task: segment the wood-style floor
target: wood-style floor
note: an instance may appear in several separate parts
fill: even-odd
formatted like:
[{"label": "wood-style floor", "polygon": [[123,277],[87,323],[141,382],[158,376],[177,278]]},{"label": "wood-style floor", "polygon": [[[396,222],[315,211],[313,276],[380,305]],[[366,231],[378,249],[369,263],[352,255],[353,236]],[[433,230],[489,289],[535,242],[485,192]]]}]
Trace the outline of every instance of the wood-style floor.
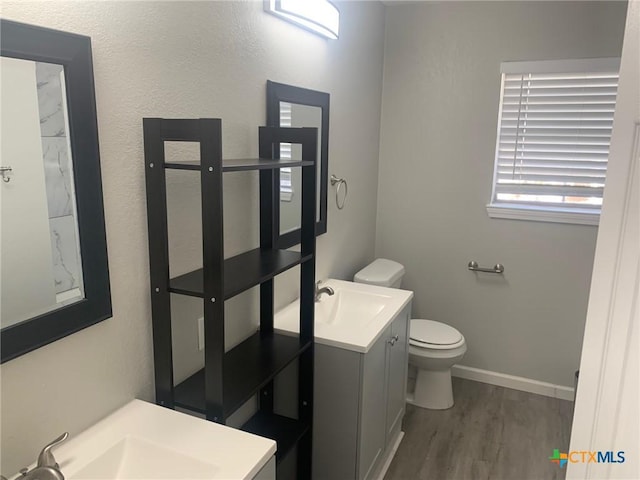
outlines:
[{"label": "wood-style floor", "polygon": [[403,425],[405,435],[384,480],[539,480],[564,479],[566,466],[562,469],[549,461],[554,448],[567,453],[569,443],[573,402],[566,401],[462,379],[453,378],[455,405],[451,409],[438,411],[421,409],[408,405]]}]

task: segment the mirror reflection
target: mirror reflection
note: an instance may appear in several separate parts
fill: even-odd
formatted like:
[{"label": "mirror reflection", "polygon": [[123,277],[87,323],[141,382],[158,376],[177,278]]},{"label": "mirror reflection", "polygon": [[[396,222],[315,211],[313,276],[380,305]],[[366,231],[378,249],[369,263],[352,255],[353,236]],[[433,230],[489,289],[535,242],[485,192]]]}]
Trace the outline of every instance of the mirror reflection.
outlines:
[{"label": "mirror reflection", "polygon": [[[280,172],[280,233],[287,233],[300,228],[301,196],[301,168],[282,168]],[[319,106],[306,105],[281,101],[279,105],[280,117],[280,127],[314,127],[318,129],[318,147],[317,158],[321,159],[322,117],[322,110]],[[287,159],[301,159],[302,152],[300,144],[281,143],[280,148],[280,158]],[[321,162],[317,163],[317,195],[320,196],[321,169]],[[320,201],[316,201],[316,221],[320,221]]]},{"label": "mirror reflection", "polygon": [[74,187],[64,69],[62,65],[5,57],[0,57],[1,89],[0,95],[1,107],[1,165],[6,169],[4,181],[0,183],[1,279],[0,327],[4,328],[83,299],[85,295],[78,232],[76,198]]},{"label": "mirror reflection", "polygon": [[[275,82],[267,80],[267,124],[271,126],[292,127],[296,128],[305,127],[318,128],[317,174],[317,184],[316,237],[327,232],[328,149],[329,143],[329,111],[330,97],[328,93]],[[301,177],[300,169],[285,170],[274,173],[271,185],[275,199],[273,206],[275,223],[274,244],[281,248],[288,248],[300,243],[300,200],[299,196]],[[301,153],[296,145],[280,144],[280,158],[289,158],[299,161]]]}]

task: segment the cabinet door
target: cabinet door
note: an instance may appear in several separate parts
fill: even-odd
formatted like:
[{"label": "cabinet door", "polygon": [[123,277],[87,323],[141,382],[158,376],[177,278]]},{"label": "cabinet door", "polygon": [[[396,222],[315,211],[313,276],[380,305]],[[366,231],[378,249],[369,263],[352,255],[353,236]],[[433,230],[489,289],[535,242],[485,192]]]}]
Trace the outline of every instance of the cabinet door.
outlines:
[{"label": "cabinet door", "polygon": [[388,327],[378,340],[367,353],[363,355],[362,382],[362,395],[361,400],[358,472],[357,478],[361,480],[369,478],[385,447],[385,422],[386,406],[385,385],[386,347],[391,327]]},{"label": "cabinet door", "polygon": [[396,343],[387,342],[387,389],[386,436],[385,444],[392,441],[391,435],[401,422],[405,410],[406,394],[406,385],[408,362],[408,340],[409,308],[405,308],[392,323],[390,336],[393,340],[397,337]]}]

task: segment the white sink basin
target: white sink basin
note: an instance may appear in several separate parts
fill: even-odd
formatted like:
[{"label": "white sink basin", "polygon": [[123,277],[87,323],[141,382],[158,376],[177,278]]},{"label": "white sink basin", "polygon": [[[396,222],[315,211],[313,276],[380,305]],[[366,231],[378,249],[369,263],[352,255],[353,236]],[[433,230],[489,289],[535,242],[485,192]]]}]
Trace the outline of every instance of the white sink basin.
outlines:
[{"label": "white sink basin", "polygon": [[379,313],[384,309],[391,297],[384,294],[358,291],[348,288],[336,289],[333,296],[323,295],[320,301],[316,303],[315,308],[316,322],[323,323],[329,325],[336,325],[346,322],[361,325],[365,325],[374,320]]},{"label": "white sink basin", "polygon": [[128,435],[105,452],[92,461],[69,479],[120,479],[124,480],[145,479],[206,479],[217,478],[219,467],[142,439]]},{"label": "white sink basin", "polygon": [[120,480],[237,479],[251,479],[263,468],[276,452],[276,445],[274,441],[139,400],[134,400],[83,432],[73,436],[52,451],[66,480]]},{"label": "white sink basin", "polygon": [[[315,342],[364,353],[368,351],[397,314],[403,308],[412,300],[413,292],[333,279],[330,279],[320,285],[333,287],[334,295],[323,294],[319,302],[315,302]],[[280,333],[299,334],[299,302],[295,301],[274,315],[274,329]]]}]

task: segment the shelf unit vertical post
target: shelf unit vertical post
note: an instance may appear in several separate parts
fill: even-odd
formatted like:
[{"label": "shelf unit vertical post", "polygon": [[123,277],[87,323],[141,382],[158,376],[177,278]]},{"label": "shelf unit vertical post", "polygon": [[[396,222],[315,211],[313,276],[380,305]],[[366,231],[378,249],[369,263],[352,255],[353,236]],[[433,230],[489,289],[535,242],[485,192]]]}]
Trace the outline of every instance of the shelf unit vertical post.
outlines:
[{"label": "shelf unit vertical post", "polygon": [[150,279],[154,353],[156,402],[168,408],[174,408],[172,343],[169,283],[169,261],[166,193],[166,181],[164,165],[164,141],[162,137],[162,118],[145,118],[143,122],[147,203],[148,237],[150,261]]},{"label": "shelf unit vertical post", "polygon": [[315,259],[301,264],[300,285],[300,337],[302,341],[310,341],[312,346],[299,357],[298,396],[298,415],[299,419],[309,424],[310,428],[300,442],[297,466],[297,478],[311,478],[312,466],[312,419],[313,415],[314,329],[315,287],[315,261],[316,239],[315,233],[316,217],[316,193],[317,129],[313,128],[302,128],[300,136],[302,147],[302,160],[316,159],[311,165],[302,167],[301,243],[301,252],[303,256],[310,255]]},{"label": "shelf unit vertical post", "polygon": [[[316,162],[310,165],[302,167],[302,195],[301,218],[301,252],[303,256],[309,255],[315,257],[316,241],[315,233],[316,217]],[[315,261],[303,263],[301,267],[300,290],[300,310],[301,317],[300,336],[303,341],[314,341],[314,335],[315,271]],[[317,128],[300,128],[300,142],[302,146],[302,160],[315,159],[317,152]]]},{"label": "shelf unit vertical post", "polygon": [[[273,188],[274,170],[261,170],[259,174],[260,216],[260,249],[271,250],[274,246],[275,232],[278,227],[275,223],[273,218],[276,202],[279,201]],[[263,337],[273,333],[274,295],[274,280],[272,279],[260,285],[260,333]],[[259,409],[272,414],[274,406],[274,382],[270,382],[261,389],[259,396]],[[259,158],[273,158],[273,137],[268,130],[259,129]]]},{"label": "shelf unit vertical post", "polygon": [[[279,201],[275,194],[273,187],[273,180],[274,170],[262,170],[259,175],[260,183],[260,248],[264,250],[270,250],[274,248],[275,231],[278,227],[273,220],[272,215],[276,202]],[[273,331],[274,296],[273,280],[261,283],[260,306],[260,330],[262,335],[270,335]],[[274,137],[272,128],[261,127],[259,130],[259,154],[260,158],[272,158]]]},{"label": "shelf unit vertical post", "polygon": [[224,265],[223,224],[222,152],[221,119],[199,119],[200,132],[201,196],[203,267],[203,272],[205,359],[205,384],[206,416],[208,420],[224,423],[225,417],[223,406],[224,391],[223,387],[224,359],[225,348],[224,340]]}]

